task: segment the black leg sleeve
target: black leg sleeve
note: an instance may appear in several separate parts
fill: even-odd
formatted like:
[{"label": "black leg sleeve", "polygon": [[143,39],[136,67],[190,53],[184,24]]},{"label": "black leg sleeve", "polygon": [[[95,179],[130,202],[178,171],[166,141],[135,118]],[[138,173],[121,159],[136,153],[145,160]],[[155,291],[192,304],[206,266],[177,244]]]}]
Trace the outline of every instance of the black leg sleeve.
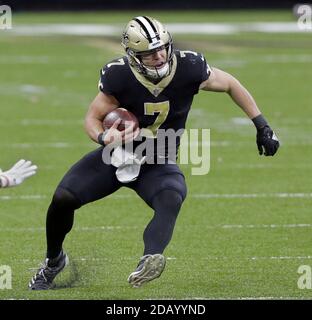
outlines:
[{"label": "black leg sleeve", "polygon": [[47,252],[47,258],[56,258],[62,249],[62,245],[66,235],[71,229],[73,225],[74,217],[74,210],[81,206],[79,201],[68,191],[64,189],[59,187],[56,191],[54,195],[51,203],[48,209],[46,221]]},{"label": "black leg sleeve", "polygon": [[177,191],[171,190],[163,190],[154,196],[153,200],[152,205],[155,211],[152,219],[147,226],[144,232],[143,238],[145,247],[144,251],[144,255],[148,254],[163,253],[163,252],[170,241],[172,236],[176,220],[183,201],[182,197]]}]

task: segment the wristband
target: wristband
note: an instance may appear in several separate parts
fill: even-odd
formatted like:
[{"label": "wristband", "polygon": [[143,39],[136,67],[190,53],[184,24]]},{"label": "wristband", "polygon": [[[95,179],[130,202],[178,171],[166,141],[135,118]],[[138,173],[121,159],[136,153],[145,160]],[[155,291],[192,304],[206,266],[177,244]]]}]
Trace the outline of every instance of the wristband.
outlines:
[{"label": "wristband", "polygon": [[99,144],[105,146],[105,144],[104,140],[105,136],[107,133],[107,131],[103,131],[105,132],[102,132],[98,135],[97,140]]},{"label": "wristband", "polygon": [[262,115],[262,114],[259,115],[254,118],[250,120],[252,120],[254,124],[257,129],[260,129],[268,125],[267,121],[265,119]]}]

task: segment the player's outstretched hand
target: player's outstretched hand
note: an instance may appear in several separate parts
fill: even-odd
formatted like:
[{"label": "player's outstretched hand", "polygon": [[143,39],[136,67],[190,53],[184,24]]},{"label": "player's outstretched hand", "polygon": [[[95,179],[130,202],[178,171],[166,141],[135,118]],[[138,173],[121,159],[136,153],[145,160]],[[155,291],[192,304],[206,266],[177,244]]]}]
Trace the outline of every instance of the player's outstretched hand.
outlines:
[{"label": "player's outstretched hand", "polygon": [[4,172],[0,172],[1,187],[10,187],[15,186],[20,184],[27,178],[35,174],[36,174],[37,167],[36,165],[32,165],[32,163],[33,162],[22,159],[17,162],[12,168]]},{"label": "player's outstretched hand", "polygon": [[267,125],[257,130],[257,138],[256,140],[260,156],[264,153],[265,156],[273,156],[277,151],[279,147],[279,141],[273,130]]}]

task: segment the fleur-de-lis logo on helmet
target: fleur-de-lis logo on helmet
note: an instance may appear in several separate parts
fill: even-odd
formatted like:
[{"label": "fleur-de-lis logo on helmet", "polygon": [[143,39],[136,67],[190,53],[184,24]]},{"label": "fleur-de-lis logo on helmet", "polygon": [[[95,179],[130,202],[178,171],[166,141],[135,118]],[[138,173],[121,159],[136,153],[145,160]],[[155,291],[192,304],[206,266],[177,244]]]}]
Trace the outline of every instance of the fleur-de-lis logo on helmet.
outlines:
[{"label": "fleur-de-lis logo on helmet", "polygon": [[127,33],[125,32],[123,32],[122,37],[122,42],[123,46],[127,46],[129,41],[129,37]]}]

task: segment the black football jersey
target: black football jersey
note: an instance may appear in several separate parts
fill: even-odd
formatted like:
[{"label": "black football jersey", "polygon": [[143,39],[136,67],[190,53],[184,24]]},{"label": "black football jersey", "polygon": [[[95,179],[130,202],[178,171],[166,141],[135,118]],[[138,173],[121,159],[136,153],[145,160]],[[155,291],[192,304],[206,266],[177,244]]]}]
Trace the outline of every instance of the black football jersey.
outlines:
[{"label": "black football jersey", "polygon": [[130,66],[126,56],[112,61],[104,66],[100,72],[99,89],[104,93],[114,96],[118,101],[121,107],[125,108],[133,113],[137,118],[139,122],[139,128],[146,128],[140,131],[143,136],[146,130],[146,136],[155,139],[162,130],[158,129],[173,129],[177,131],[185,128],[186,119],[192,103],[194,95],[198,93],[199,87],[202,82],[208,79],[210,72],[210,68],[202,54],[191,51],[180,51],[176,50],[173,56],[172,68],[169,75],[156,84],[152,83]]}]

